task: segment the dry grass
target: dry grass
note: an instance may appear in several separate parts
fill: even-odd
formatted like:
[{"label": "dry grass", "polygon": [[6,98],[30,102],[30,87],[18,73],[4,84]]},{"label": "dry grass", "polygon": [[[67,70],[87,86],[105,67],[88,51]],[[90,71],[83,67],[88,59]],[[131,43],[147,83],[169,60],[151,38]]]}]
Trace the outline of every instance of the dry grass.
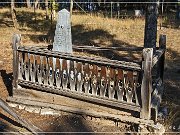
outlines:
[{"label": "dry grass", "polygon": [[[100,35],[96,35],[97,37],[101,36],[102,39],[98,39],[101,40],[107,44],[109,44],[109,42],[114,42],[111,40],[120,40],[128,44],[139,45],[143,46],[143,36],[144,20],[140,19],[133,19],[135,20],[129,19],[124,19],[120,20],[114,19],[104,18],[96,16],[78,15],[73,15],[72,22],[73,26],[77,25],[81,25],[84,27],[84,31],[89,31],[102,30],[105,32],[107,32],[107,34],[102,36]],[[109,38],[108,35],[110,35],[114,38]],[[100,43],[100,41],[95,41],[96,43]],[[98,34],[102,34],[104,33],[100,33]]]},{"label": "dry grass", "polygon": [[[72,15],[72,27],[73,43],[78,44],[92,45],[103,46],[143,46],[144,38],[144,19],[139,18],[135,19],[114,19],[104,18],[100,16],[80,15]],[[20,30],[15,30],[12,26],[12,22],[10,18],[10,14],[9,9],[0,9],[0,45],[0,59],[1,63],[0,68],[4,70],[9,73],[12,72],[12,56],[11,41],[13,33],[16,32],[22,34],[22,42],[24,45],[31,44],[31,45],[48,44],[50,40],[46,35],[48,34],[52,40],[54,30],[50,30],[50,21],[45,19],[45,12],[41,10],[38,10],[35,17],[34,12],[26,9],[17,9],[17,13],[18,21],[20,25]],[[165,92],[163,104],[167,106],[171,115],[175,110],[179,109],[180,99],[179,101],[180,91],[180,33],[180,29],[171,27],[164,27],[160,30],[158,25],[158,35],[163,34],[167,35],[167,47],[165,73]],[[179,118],[179,114],[174,118],[174,115],[169,116],[167,120],[168,127],[178,115]],[[129,53],[126,54],[132,56],[135,54]],[[53,22],[53,26],[55,26],[55,22]]]}]

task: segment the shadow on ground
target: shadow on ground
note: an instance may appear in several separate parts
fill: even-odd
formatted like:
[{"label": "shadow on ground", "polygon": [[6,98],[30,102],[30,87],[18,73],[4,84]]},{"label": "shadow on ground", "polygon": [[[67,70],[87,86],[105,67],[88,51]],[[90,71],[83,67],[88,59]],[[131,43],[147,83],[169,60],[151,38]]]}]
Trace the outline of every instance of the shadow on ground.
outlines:
[{"label": "shadow on ground", "polygon": [[[63,115],[65,116],[58,117],[50,121],[55,124],[53,125],[54,124],[50,125],[48,123],[49,127],[46,130],[46,132],[93,132],[92,128],[87,124],[85,119],[81,116],[75,115]],[[92,133],[87,133],[90,134]]]},{"label": "shadow on ground", "polygon": [[[56,132],[57,135],[58,133],[59,132],[65,134],[70,134],[68,133],[75,134],[89,134],[89,135],[100,132],[105,132],[103,133],[110,132],[119,132],[119,133],[123,131],[126,132],[136,132],[137,126],[133,124],[125,125],[127,124],[119,122],[119,125],[116,125],[116,123],[110,122],[113,124],[107,124],[107,120],[103,121],[103,118],[102,121],[98,118],[93,118],[85,116],[73,114],[62,114],[64,115],[51,117],[51,119],[47,119],[47,116],[42,116],[44,115],[38,116],[40,117],[40,121],[33,121],[34,125],[38,125],[41,129],[45,129],[43,130],[48,133]],[[31,117],[30,114],[29,117]],[[40,126],[39,124],[40,123],[41,123]],[[100,120],[97,120],[98,119]]]},{"label": "shadow on ground", "polygon": [[161,19],[163,19],[162,22],[163,20],[162,25],[164,27],[168,27],[176,29],[180,28],[180,19],[177,19],[176,15],[177,17],[177,13],[173,12],[168,11],[170,12],[166,13],[166,15]]},{"label": "shadow on ground", "polygon": [[[123,47],[125,48],[136,47],[136,45],[129,44],[123,41],[115,39],[115,35],[110,34],[109,32],[102,29],[89,30],[85,30],[85,26],[81,25],[74,25],[76,26],[72,26],[72,41],[74,45],[86,46],[105,47]],[[137,54],[141,54],[141,52],[136,52],[128,51],[122,52],[114,50],[98,51],[92,51],[82,50],[85,52],[91,53],[102,57],[114,60],[131,61],[136,61],[134,62],[141,61],[141,59],[138,59]]]},{"label": "shadow on ground", "polygon": [[13,77],[13,73],[6,73],[6,70],[0,70],[0,74],[7,89],[9,96],[12,96],[12,83]]},{"label": "shadow on ground", "polygon": [[165,116],[165,123],[167,130],[171,131],[180,132],[180,98],[179,100],[180,94],[180,54],[177,52],[170,49],[167,49],[167,52],[171,54],[172,58],[173,59],[169,59],[167,58],[166,60],[164,76],[165,85],[165,89],[161,106],[166,107],[168,112],[168,116]]},{"label": "shadow on ground", "polygon": [[[19,133],[19,130],[22,130],[24,127],[20,124],[7,116],[1,113],[0,114],[0,133],[9,134],[11,133],[9,132],[16,132],[16,134]],[[27,131],[26,129],[25,131]]]}]

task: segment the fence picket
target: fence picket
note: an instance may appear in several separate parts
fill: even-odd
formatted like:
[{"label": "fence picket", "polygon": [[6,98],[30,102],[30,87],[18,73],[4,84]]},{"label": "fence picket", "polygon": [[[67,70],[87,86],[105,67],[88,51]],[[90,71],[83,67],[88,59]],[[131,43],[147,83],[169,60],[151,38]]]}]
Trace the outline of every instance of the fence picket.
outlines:
[{"label": "fence picket", "polygon": [[67,60],[66,59],[62,59],[62,86],[63,88],[67,88],[68,80],[68,73],[67,64]]},{"label": "fence picket", "polygon": [[19,68],[18,79],[23,79],[23,74],[24,70],[23,66],[24,64],[23,59],[23,55],[20,51],[19,54],[19,62],[18,60]]},{"label": "fence picket", "polygon": [[83,63],[79,62],[77,64],[77,69],[76,78],[76,82],[77,90],[78,92],[82,92],[82,83],[83,85],[82,76],[83,78],[82,71],[82,64]]},{"label": "fence picket", "polygon": [[48,66],[47,59],[44,55],[42,58],[42,66],[43,72],[42,70],[43,75],[43,79],[44,85],[48,85]]},{"label": "fence picket", "polygon": [[42,84],[42,65],[41,56],[37,55],[36,58],[36,68],[37,80],[39,84]]},{"label": "fence picket", "polygon": [[105,97],[105,95],[107,87],[107,75],[106,70],[107,70],[105,66],[103,66],[101,67],[100,80],[100,96]]},{"label": "fence picket", "polygon": [[49,84],[50,86],[54,86],[54,70],[53,61],[53,57],[49,57],[48,61],[49,71],[48,70],[49,74],[48,76],[49,78]]},{"label": "fence picket", "polygon": [[69,78],[70,86],[70,90],[75,91],[76,79],[75,75],[75,71],[74,64],[75,66],[75,61],[70,61],[70,65]]},{"label": "fence picket", "polygon": [[97,65],[91,65],[93,66],[91,72],[92,72],[92,76],[91,80],[93,81],[91,81],[92,93],[93,95],[97,95],[97,85],[98,79],[97,81],[98,77],[97,79],[98,72],[98,68]]},{"label": "fence picket", "polygon": [[35,58],[34,54],[29,54],[30,56],[29,55],[30,61],[30,65],[29,63],[30,67],[30,78],[32,82],[35,82]]},{"label": "fence picket", "polygon": [[115,70],[111,68],[108,70],[110,70],[109,74],[108,87],[108,93],[109,91],[108,95],[109,93],[109,98],[112,99],[114,98],[115,92],[114,86],[115,86],[114,78],[115,76]]},{"label": "fence picket", "polygon": [[139,104],[137,93],[138,81],[138,72],[134,71],[133,74],[133,89],[135,101],[136,105],[140,105]]},{"label": "fence picket", "polygon": [[83,79],[84,77],[84,89],[86,94],[89,94],[90,86],[90,73],[89,64],[87,63],[86,62],[83,66],[83,70],[84,72],[83,77],[84,75]]},{"label": "fence picket", "polygon": [[61,87],[61,78],[62,74],[61,70],[60,59],[58,58],[56,58],[56,62],[55,71],[55,77],[56,87],[59,88]]},{"label": "fence picket", "polygon": [[126,82],[126,90],[125,88],[126,92],[126,96],[127,102],[132,103],[133,93],[133,72],[132,71],[128,71],[127,73]]},{"label": "fence picket", "polygon": [[116,81],[116,85],[115,89],[117,90],[117,97],[119,101],[123,101],[124,89],[123,76],[123,70],[122,69],[118,69],[117,74]]},{"label": "fence picket", "polygon": [[25,52],[24,64],[25,62],[24,67],[25,71],[25,75],[26,81],[29,81],[29,66],[30,68],[29,63],[29,56],[28,55],[30,54],[26,53]]}]

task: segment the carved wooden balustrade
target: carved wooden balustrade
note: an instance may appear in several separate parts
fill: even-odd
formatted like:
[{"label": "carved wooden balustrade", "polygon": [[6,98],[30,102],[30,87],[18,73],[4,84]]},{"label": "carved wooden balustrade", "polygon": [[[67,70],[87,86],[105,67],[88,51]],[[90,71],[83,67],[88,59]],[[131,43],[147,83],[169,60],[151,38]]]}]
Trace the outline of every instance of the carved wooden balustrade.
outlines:
[{"label": "carved wooden balustrade", "polygon": [[13,75],[14,79],[13,84],[14,90],[22,87],[35,89],[62,95],[74,98],[108,106],[139,112],[141,118],[146,119],[150,119],[153,117],[156,121],[158,108],[161,101],[161,97],[163,89],[163,81],[165,49],[166,45],[165,36],[160,36],[160,44],[153,55],[153,48],[143,48],[143,59],[142,63],[137,63],[125,61],[111,60],[99,58],[91,58],[83,56],[77,56],[69,54],[52,51],[44,48],[18,46],[17,38],[15,38],[13,46],[14,51],[13,52],[14,56],[13,63]]},{"label": "carved wooden balustrade", "polygon": [[93,58],[73,56],[68,54],[62,54],[57,52],[53,52],[49,50],[45,50],[34,48],[22,47],[18,47],[17,64],[18,78],[18,85],[25,86],[31,86],[38,89],[38,88],[43,89],[46,91],[51,91],[54,93],[59,93],[68,96],[82,99],[100,103],[137,111],[140,111],[139,100],[138,102],[137,90],[141,88],[138,81],[139,79],[140,69],[141,69],[139,65],[135,63],[114,61],[109,60],[105,60],[97,58]]}]

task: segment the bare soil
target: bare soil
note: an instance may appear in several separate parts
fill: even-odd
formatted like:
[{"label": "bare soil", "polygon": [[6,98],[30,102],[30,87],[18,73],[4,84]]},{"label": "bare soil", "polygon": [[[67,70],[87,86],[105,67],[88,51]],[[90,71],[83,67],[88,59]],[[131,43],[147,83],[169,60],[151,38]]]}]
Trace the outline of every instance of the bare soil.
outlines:
[{"label": "bare soil", "polygon": [[[6,100],[8,96],[12,94],[12,48],[11,44],[13,33],[18,33],[22,35],[22,45],[48,45],[53,39],[54,30],[50,30],[50,20],[45,20],[45,12],[40,10],[34,15],[33,11],[26,9],[17,9],[17,17],[20,27],[18,30],[14,29],[11,18],[9,9],[0,9],[0,75],[1,73],[0,82],[0,93],[2,99]],[[110,46],[143,46],[144,22],[144,18],[136,19],[130,19],[128,18],[119,20],[115,19],[103,18],[99,16],[94,17],[87,15],[73,15],[72,20],[72,33],[73,43],[81,45]],[[163,34],[167,35],[167,46],[165,70],[165,88],[162,105],[162,109],[167,108],[168,113],[164,115],[165,116],[159,120],[166,126],[166,132],[180,132],[180,82],[180,36],[179,21],[173,19],[174,14],[172,14],[168,24],[167,20],[161,30],[158,25],[158,35]],[[64,113],[60,116],[49,116],[51,115],[42,116],[22,110],[15,109],[22,117],[28,120],[43,130],[49,132],[123,132],[136,131],[135,126],[131,124],[123,123],[118,124],[112,121],[75,115]],[[12,118],[2,110],[0,110],[0,131],[12,131],[27,132],[27,130],[22,127]],[[107,58],[115,59],[117,55],[107,54],[107,52],[103,53],[99,53],[95,52],[94,54]],[[138,57],[131,52],[126,52],[126,55],[134,59]],[[53,27],[55,26],[55,22],[53,22]]]}]

